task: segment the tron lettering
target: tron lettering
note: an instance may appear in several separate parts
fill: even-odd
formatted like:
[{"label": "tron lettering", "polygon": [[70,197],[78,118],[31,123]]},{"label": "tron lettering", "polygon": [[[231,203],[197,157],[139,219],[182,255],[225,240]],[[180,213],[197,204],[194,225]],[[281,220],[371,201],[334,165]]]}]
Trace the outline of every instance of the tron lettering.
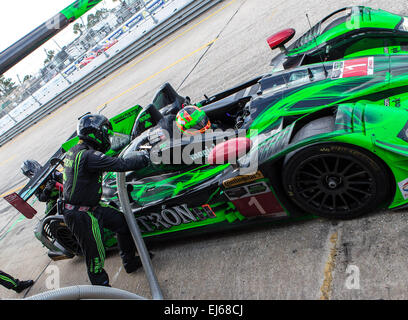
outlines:
[{"label": "tron lettering", "polygon": [[181,219],[178,214],[170,209],[164,209],[163,211],[162,209],[161,215],[164,220],[170,224],[176,226],[181,224]]},{"label": "tron lettering", "polygon": [[[186,204],[181,205],[183,206],[179,206],[172,208],[180,215],[181,219],[182,217],[183,223],[188,223],[192,221],[197,221],[197,219],[194,215],[188,208]],[[189,219],[191,220],[188,220]]]},{"label": "tron lettering", "polygon": [[142,233],[151,232],[157,231],[170,228],[174,226],[177,226],[182,224],[205,220],[211,218],[217,217],[208,204],[198,208],[189,209],[186,204],[182,204],[182,205],[170,208],[163,208],[160,213],[153,213],[145,214],[136,218]]}]

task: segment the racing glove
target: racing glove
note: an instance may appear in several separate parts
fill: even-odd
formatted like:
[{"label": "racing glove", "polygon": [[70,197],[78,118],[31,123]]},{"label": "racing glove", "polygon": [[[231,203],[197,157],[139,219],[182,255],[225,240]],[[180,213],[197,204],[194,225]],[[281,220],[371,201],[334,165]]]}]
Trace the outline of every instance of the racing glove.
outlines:
[{"label": "racing glove", "polygon": [[135,151],[127,152],[123,157],[123,158],[132,169],[133,170],[135,170],[143,168],[148,166],[151,164],[149,152],[148,152],[144,150],[142,151]]},{"label": "racing glove", "polygon": [[52,179],[50,180],[46,183],[46,185],[44,191],[46,190],[50,192],[52,191],[56,184],[56,181]]},{"label": "racing glove", "polygon": [[40,197],[38,197],[41,202],[45,202],[49,200],[52,191],[55,187],[56,183],[56,181],[51,179],[52,180],[47,181],[45,187],[39,196]]}]

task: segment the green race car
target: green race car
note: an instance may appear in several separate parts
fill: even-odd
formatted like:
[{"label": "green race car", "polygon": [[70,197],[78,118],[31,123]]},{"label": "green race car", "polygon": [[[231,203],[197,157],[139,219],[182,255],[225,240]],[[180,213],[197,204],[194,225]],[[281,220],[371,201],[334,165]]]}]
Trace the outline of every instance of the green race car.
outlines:
[{"label": "green race car", "polygon": [[275,57],[271,63],[275,71],[324,61],[328,61],[355,56],[375,54],[387,54],[389,49],[392,53],[406,54],[408,47],[408,18],[379,9],[374,9],[362,6],[352,6],[335,11],[319,22],[294,42],[287,49],[283,46],[295,36],[295,29],[286,29],[268,38],[268,43],[272,49],[281,48],[282,52]]},{"label": "green race car", "polygon": [[[199,136],[183,137],[168,133],[176,113],[186,104],[191,104],[189,98],[181,97],[167,83],[160,89],[152,103],[145,107],[137,105],[111,119],[114,134],[110,157],[138,150],[148,150],[153,163],[144,169],[126,174],[125,184],[117,184],[116,173],[105,175],[103,201],[120,208],[127,204],[118,199],[118,187],[127,192],[133,213],[146,240],[166,239],[196,232],[201,233],[257,223],[317,216],[338,219],[354,218],[381,208],[400,209],[408,205],[408,51],[400,44],[397,50],[391,45],[346,58],[304,65],[262,75],[196,103],[206,114],[217,129]],[[61,212],[41,220],[35,234],[50,251],[50,257],[57,259],[80,254],[79,245],[66,226]],[[29,199],[64,157],[64,152],[77,143],[78,139],[74,134],[18,195],[23,203]],[[107,229],[104,234],[106,247],[112,247],[116,244],[113,236]],[[21,204],[22,213],[28,208]]]}]

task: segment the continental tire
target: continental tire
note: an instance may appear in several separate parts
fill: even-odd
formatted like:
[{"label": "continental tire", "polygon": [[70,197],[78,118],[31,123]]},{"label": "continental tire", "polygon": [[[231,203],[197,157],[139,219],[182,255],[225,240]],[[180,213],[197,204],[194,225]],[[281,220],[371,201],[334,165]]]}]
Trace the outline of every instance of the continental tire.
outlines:
[{"label": "continental tire", "polygon": [[388,200],[390,185],[388,172],[381,161],[377,157],[362,149],[352,145],[337,143],[324,143],[304,148],[292,155],[285,164],[282,175],[283,185],[286,193],[293,202],[308,213],[327,218],[340,219],[351,219],[365,214],[378,208]]}]

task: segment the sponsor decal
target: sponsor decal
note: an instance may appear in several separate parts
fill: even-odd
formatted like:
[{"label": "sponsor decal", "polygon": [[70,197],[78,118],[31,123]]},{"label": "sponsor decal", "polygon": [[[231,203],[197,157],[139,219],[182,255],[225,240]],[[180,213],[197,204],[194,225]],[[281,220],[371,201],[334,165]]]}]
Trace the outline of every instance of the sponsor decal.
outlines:
[{"label": "sponsor decal", "polygon": [[259,179],[263,179],[264,177],[264,175],[259,171],[258,170],[255,174],[247,175],[243,175],[228,179],[223,181],[223,186],[226,188],[228,188],[246,183],[248,183]]},{"label": "sponsor decal", "polygon": [[258,216],[281,217],[288,216],[280,204],[267,184],[263,181],[246,185],[225,190],[225,194],[228,198],[242,215],[249,218]]},{"label": "sponsor decal", "polygon": [[148,6],[148,10],[149,10],[153,12],[160,8],[160,7],[165,5],[165,1],[163,0],[159,0],[154,3]]},{"label": "sponsor decal", "polygon": [[271,192],[271,191],[268,185],[263,181],[255,183],[252,184],[239,187],[231,189],[225,191],[226,196],[231,200],[235,200],[252,196]]},{"label": "sponsor decal", "polygon": [[196,153],[190,155],[190,158],[194,161],[198,159],[205,158],[203,157],[207,158],[209,154],[210,154],[212,150],[215,146],[213,143],[210,149],[208,146],[205,146],[205,149]]},{"label": "sponsor decal", "polygon": [[112,121],[115,124],[117,124],[123,121],[124,120],[126,120],[133,115],[138,115],[141,109],[141,107],[140,106],[136,106],[136,108],[124,113],[124,114],[120,116]]},{"label": "sponsor decal", "polygon": [[126,26],[129,28],[133,28],[135,26],[144,19],[143,15],[140,14],[138,15],[127,23]]},{"label": "sponsor decal", "polygon": [[333,67],[332,75],[332,79],[336,79],[353,77],[360,76],[368,76],[374,74],[374,57],[367,57],[365,58],[353,59],[351,60],[334,62]]},{"label": "sponsor decal", "polygon": [[151,232],[165,229],[169,229],[174,226],[178,226],[183,224],[210,219],[216,217],[216,215],[209,204],[205,204],[199,207],[191,208],[193,209],[188,208],[186,204],[181,205],[169,208],[163,207],[161,211],[158,213],[153,212],[136,217],[137,221],[142,233],[145,232]]},{"label": "sponsor decal", "polygon": [[108,40],[118,39],[118,38],[124,34],[124,31],[121,29],[119,29],[119,30],[109,37]]},{"label": "sponsor decal", "polygon": [[399,188],[403,197],[405,200],[408,199],[408,178],[398,183]]}]

